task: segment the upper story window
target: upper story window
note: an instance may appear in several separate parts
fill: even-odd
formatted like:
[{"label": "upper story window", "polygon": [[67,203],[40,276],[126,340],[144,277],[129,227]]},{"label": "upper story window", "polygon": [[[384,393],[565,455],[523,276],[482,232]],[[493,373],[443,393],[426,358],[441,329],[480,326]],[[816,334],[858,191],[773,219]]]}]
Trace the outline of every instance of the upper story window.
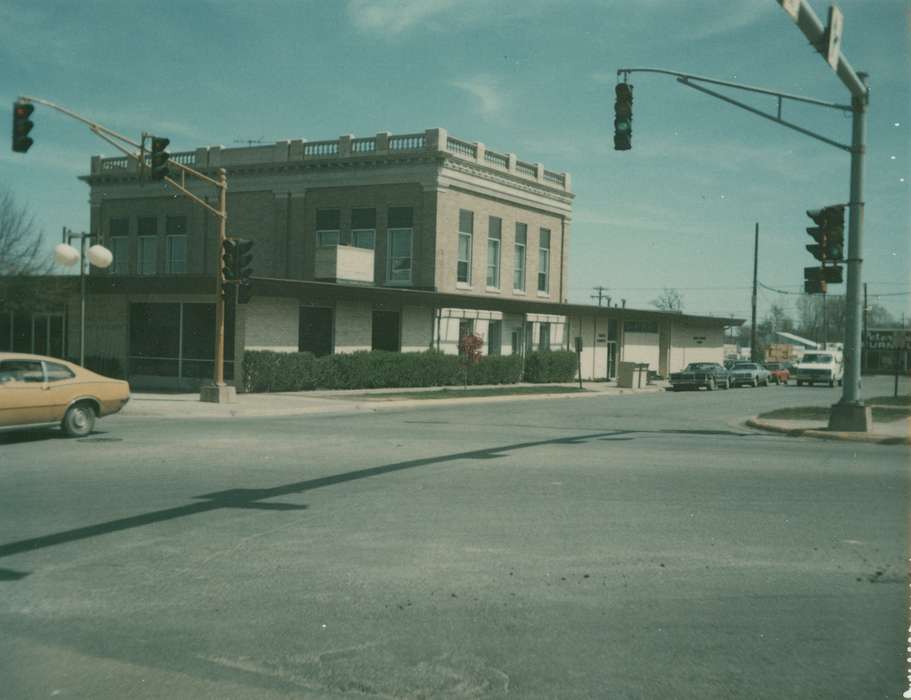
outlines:
[{"label": "upper story window", "polygon": [[387,226],[387,282],[397,284],[410,284],[412,280],[413,254],[413,210],[409,207],[392,207],[388,209]]},{"label": "upper story window", "polygon": [[549,291],[549,273],[550,251],[550,229],[540,228],[539,251],[538,282],[538,291],[545,293]]},{"label": "upper story window", "polygon": [[473,212],[460,209],[459,214],[458,252],[457,273],[457,282],[471,284],[472,241],[473,239]]},{"label": "upper story window", "polygon": [[317,211],[316,235],[317,245],[321,247],[338,245],[339,241],[340,227],[340,210],[336,209],[323,209]]},{"label": "upper story window", "polygon": [[157,220],[152,217],[139,217],[138,222],[138,256],[137,273],[143,275],[154,275],[157,271]]},{"label": "upper story window", "polygon": [[368,249],[375,249],[376,217],[376,210],[371,208],[367,209],[352,209],[351,232],[351,244],[356,247]]},{"label": "upper story window", "polygon": [[489,217],[488,241],[487,268],[486,286],[492,288],[499,288],[500,284],[500,249],[501,243],[502,221],[499,217]]},{"label": "upper story window", "polygon": [[166,273],[171,274],[181,274],[186,272],[187,245],[186,226],[186,217],[181,216],[168,217],[166,222],[167,242]]},{"label": "upper story window", "polygon": [[515,262],[513,288],[517,291],[525,291],[526,287],[526,258],[527,236],[527,224],[523,223],[516,223],[515,238],[515,247],[514,260]]},{"label": "upper story window", "polygon": [[124,275],[129,273],[129,238],[126,236],[112,236],[110,238],[110,249],[112,254],[113,260],[111,268],[111,273],[117,275]]}]

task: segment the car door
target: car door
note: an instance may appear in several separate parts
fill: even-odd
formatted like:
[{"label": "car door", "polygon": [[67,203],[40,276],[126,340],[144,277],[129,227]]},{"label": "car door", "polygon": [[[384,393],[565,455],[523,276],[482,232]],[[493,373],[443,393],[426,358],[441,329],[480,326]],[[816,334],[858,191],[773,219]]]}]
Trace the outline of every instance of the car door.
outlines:
[{"label": "car door", "polygon": [[44,362],[47,387],[47,421],[61,421],[67,408],[79,393],[81,386],[72,370],[63,364],[47,361]]},{"label": "car door", "polygon": [[44,370],[41,362],[36,360],[12,359],[0,361],[0,427],[5,427],[48,422],[53,419],[47,418],[48,410],[47,385],[45,381]]}]

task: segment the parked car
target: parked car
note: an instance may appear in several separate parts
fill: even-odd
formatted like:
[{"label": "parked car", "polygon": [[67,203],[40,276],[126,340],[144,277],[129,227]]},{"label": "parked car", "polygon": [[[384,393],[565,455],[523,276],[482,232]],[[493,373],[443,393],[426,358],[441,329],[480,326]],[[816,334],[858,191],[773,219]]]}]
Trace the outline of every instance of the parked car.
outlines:
[{"label": "parked car", "polygon": [[798,387],[804,384],[812,385],[814,383],[825,383],[832,387],[843,383],[843,360],[840,352],[834,351],[808,352],[803,355],[792,374],[796,379]]},{"label": "parked car", "polygon": [[778,385],[787,384],[790,378],[790,367],[787,363],[779,362],[768,362],[763,365],[770,373],[772,381]]},{"label": "parked car", "polygon": [[757,363],[749,362],[738,362],[730,370],[731,380],[732,386],[768,386],[770,381],[770,375],[769,371]]},{"label": "parked car", "polygon": [[728,372],[723,366],[716,363],[689,363],[682,372],[671,373],[670,378],[671,387],[673,391],[679,391],[685,389],[697,389],[704,386],[709,392],[719,388],[730,388],[731,380]]},{"label": "parked car", "polygon": [[0,432],[29,428],[60,426],[67,435],[79,437],[90,434],[97,418],[119,412],[130,399],[130,388],[128,382],[102,376],[69,362],[57,358],[15,353],[0,353]]}]

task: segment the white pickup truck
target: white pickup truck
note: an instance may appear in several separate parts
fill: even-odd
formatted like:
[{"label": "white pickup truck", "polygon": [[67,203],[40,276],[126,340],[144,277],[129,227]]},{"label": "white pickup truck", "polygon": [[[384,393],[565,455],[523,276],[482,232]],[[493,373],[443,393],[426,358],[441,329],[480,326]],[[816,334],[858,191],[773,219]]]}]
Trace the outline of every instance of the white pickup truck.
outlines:
[{"label": "white pickup truck", "polygon": [[818,351],[806,352],[796,366],[791,377],[796,379],[798,387],[806,384],[811,385],[815,383],[825,383],[830,386],[841,385],[843,380],[843,360],[840,352],[830,351]]}]

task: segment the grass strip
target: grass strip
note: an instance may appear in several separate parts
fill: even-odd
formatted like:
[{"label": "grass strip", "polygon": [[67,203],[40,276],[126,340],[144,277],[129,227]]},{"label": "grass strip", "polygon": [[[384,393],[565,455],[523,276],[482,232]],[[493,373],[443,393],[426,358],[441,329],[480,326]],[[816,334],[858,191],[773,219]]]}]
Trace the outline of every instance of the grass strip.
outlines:
[{"label": "grass strip", "polygon": [[354,395],[352,398],[367,400],[417,399],[422,400],[500,396],[587,392],[587,390],[574,387],[547,385],[529,387],[512,387],[473,389],[446,388],[435,390],[399,392],[385,392]]},{"label": "grass strip", "polygon": [[[810,406],[806,407],[795,407],[778,409],[760,414],[758,417],[762,419],[783,420],[811,420],[827,422],[830,414],[830,408],[826,406]],[[872,408],[872,416],[875,422],[885,423],[897,421],[911,416],[911,406],[874,406]],[[869,400],[866,404],[872,404],[874,400]]]}]

